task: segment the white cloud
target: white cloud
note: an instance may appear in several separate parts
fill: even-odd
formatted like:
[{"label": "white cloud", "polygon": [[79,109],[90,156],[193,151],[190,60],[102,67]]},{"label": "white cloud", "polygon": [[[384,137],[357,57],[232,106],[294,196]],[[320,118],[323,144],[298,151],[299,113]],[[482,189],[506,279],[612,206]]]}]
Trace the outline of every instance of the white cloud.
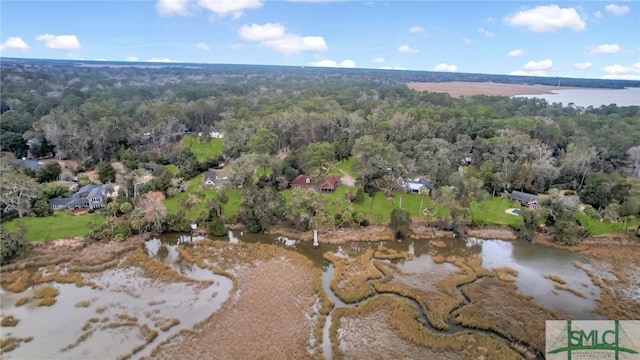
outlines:
[{"label": "white cloud", "polygon": [[525,55],[525,51],[521,49],[516,49],[509,51],[507,55],[510,57],[517,57]]},{"label": "white cloud", "polygon": [[559,29],[569,28],[575,31],[581,31],[586,29],[586,23],[579,15],[575,8],[561,8],[557,5],[547,5],[543,6],[538,6],[532,9],[520,11],[514,14],[507,15],[504,20],[509,26],[526,27],[535,32],[553,32]]},{"label": "white cloud", "polygon": [[601,11],[596,11],[594,14],[595,17],[599,19],[604,17],[603,16],[603,15]]},{"label": "white cloud", "polygon": [[46,48],[60,50],[79,50],[81,47],[80,43],[78,39],[75,35],[57,35],[46,34],[40,35],[36,38],[37,41],[41,41],[45,43]]},{"label": "white cloud", "polygon": [[239,33],[240,38],[245,41],[264,41],[273,40],[284,37],[286,33],[286,28],[282,24],[278,23],[266,23],[263,25],[255,24],[249,25],[244,25],[240,28]]},{"label": "white cloud", "polygon": [[591,48],[590,51],[593,54],[607,54],[616,53],[620,51],[621,49],[619,45],[617,44],[602,44]]},{"label": "white cloud", "polygon": [[158,0],[155,7],[158,14],[162,16],[171,16],[175,14],[179,15],[183,15],[183,16],[188,14],[187,5],[188,7],[188,0]]},{"label": "white cloud", "polygon": [[9,37],[4,43],[0,44],[0,51],[8,49],[20,50],[21,51],[26,51],[30,49],[29,45],[19,37]]},{"label": "white cloud", "polygon": [[124,59],[126,60],[124,61],[135,62],[139,61],[139,58],[135,56],[130,56]]},{"label": "white cloud", "polygon": [[416,49],[411,48],[408,44],[403,44],[397,48],[397,51],[404,53],[416,53],[419,51]]},{"label": "white cloud", "polygon": [[457,72],[458,70],[456,65],[451,64],[451,65],[444,63],[440,63],[434,67],[434,71],[449,72]]},{"label": "white cloud", "polygon": [[609,4],[605,6],[605,10],[610,13],[617,16],[622,16],[629,12],[630,8],[627,6],[621,6],[614,4]]},{"label": "white cloud", "polygon": [[485,36],[486,37],[491,38],[495,37],[495,34],[483,28],[478,28],[477,32]]},{"label": "white cloud", "polygon": [[407,69],[402,67],[396,66],[392,67],[386,66],[382,66],[384,67],[380,67],[379,69],[386,70],[405,70]]},{"label": "white cloud", "polygon": [[201,50],[208,51],[210,51],[210,46],[207,44],[203,42],[200,42],[196,44],[195,47]]},{"label": "white cloud", "polygon": [[409,31],[412,34],[426,34],[426,30],[423,27],[419,26],[414,26],[410,28]]},{"label": "white cloud", "polygon": [[266,23],[262,25],[256,24],[242,26],[239,30],[238,34],[241,39],[248,42],[260,42],[259,46],[264,46],[272,48],[286,55],[305,51],[314,52],[327,50],[327,44],[322,36],[301,36],[289,33],[285,27],[279,23]]},{"label": "white cloud", "polygon": [[150,62],[167,63],[171,62],[175,62],[175,61],[168,58],[157,58],[155,57],[148,60],[146,61]]},{"label": "white cloud", "polygon": [[593,64],[590,62],[585,62],[583,63],[576,63],[572,66],[576,69],[579,70],[586,70],[592,67]]},{"label": "white cloud", "polygon": [[373,63],[384,63],[385,61],[385,59],[381,57],[377,57],[372,60]]},{"label": "white cloud", "polygon": [[323,59],[325,60],[321,60],[314,62],[310,62],[309,65],[319,67],[331,67],[350,68],[354,68],[356,67],[356,63],[352,60],[347,59],[342,61],[339,64],[335,61],[328,59]]},{"label": "white cloud", "polygon": [[261,8],[263,4],[261,0],[198,0],[198,5],[214,13],[220,17],[232,16],[235,20],[244,15],[245,10]]},{"label": "white cloud", "polygon": [[547,73],[544,71],[528,71],[516,70],[518,71],[513,71],[509,73],[509,75],[518,76],[547,76]]},{"label": "white cloud", "polygon": [[473,43],[473,40],[469,38],[463,38],[462,40],[464,44],[468,45]]},{"label": "white cloud", "polygon": [[605,75],[602,77],[605,79],[610,79],[633,80],[640,80],[640,62],[635,63],[630,66],[625,66],[617,64],[608,66],[603,68]]},{"label": "white cloud", "polygon": [[552,60],[548,59],[544,59],[546,60],[536,61],[530,61],[526,63],[523,67],[524,70],[535,71],[546,71],[551,69],[553,64]]}]

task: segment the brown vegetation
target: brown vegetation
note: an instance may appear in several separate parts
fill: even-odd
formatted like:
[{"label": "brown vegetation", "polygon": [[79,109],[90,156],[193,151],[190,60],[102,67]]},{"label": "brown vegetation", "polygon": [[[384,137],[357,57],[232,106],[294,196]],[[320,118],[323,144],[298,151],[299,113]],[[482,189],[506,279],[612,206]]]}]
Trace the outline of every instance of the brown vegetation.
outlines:
[{"label": "brown vegetation", "polygon": [[9,352],[15,350],[22,342],[27,343],[28,343],[33,340],[33,337],[21,338],[10,336],[4,338],[0,340],[0,354]]},{"label": "brown vegetation", "polygon": [[381,354],[393,358],[452,359],[520,359],[520,355],[505,344],[486,335],[467,333],[461,333],[454,335],[439,334],[428,330],[419,320],[419,313],[408,301],[389,295],[381,295],[366,302],[359,307],[349,308],[338,308],[334,310],[330,333],[335,358],[380,358]]},{"label": "brown vegetation", "polygon": [[313,266],[310,260],[295,252],[272,245],[203,241],[187,246],[180,246],[179,251],[200,264],[215,267],[235,275],[237,288],[223,307],[197,326],[195,331],[181,331],[179,337],[165,342],[153,351],[152,357],[162,359],[187,358],[207,358],[214,354],[217,359],[260,358],[292,358],[299,359],[319,357],[323,323],[331,305],[322,289],[320,269]]},{"label": "brown vegetation", "polygon": [[566,284],[566,281],[558,275],[554,274],[547,274],[549,275],[545,275],[544,277],[553,281],[557,283],[558,284],[562,285]]},{"label": "brown vegetation", "polygon": [[82,300],[75,304],[75,307],[85,307],[85,308],[90,306],[91,302],[88,300]]},{"label": "brown vegetation", "polygon": [[373,257],[377,259],[386,259],[390,260],[403,259],[413,259],[414,255],[408,252],[404,251],[398,251],[391,248],[387,248],[382,245],[379,245],[374,254],[373,253]]},{"label": "brown vegetation", "polygon": [[366,252],[356,257],[352,258],[336,255],[329,252],[323,254],[324,258],[332,262],[335,267],[334,275],[330,285],[331,289],[340,299],[346,303],[355,303],[373,295],[375,291],[367,282],[368,280],[381,278],[380,272],[371,264],[371,260],[374,253],[374,249],[368,248]]},{"label": "brown vegetation", "polygon": [[120,266],[123,268],[134,266],[142,269],[146,277],[165,282],[174,282],[197,283],[204,285],[202,282],[183,275],[177,272],[170,266],[148,256],[142,248],[137,248],[137,249],[127,254],[127,256]]},{"label": "brown vegetation", "polygon": [[15,305],[17,307],[21,306],[25,304],[29,301],[29,298],[27,297],[21,297],[16,300]]},{"label": "brown vegetation", "polygon": [[15,318],[13,315],[5,315],[7,316],[3,316],[1,321],[0,324],[3,327],[14,327],[18,324],[20,320]]},{"label": "brown vegetation", "polygon": [[166,332],[167,331],[172,327],[177,325],[180,324],[180,320],[176,318],[172,318],[162,323],[157,325],[161,330]]},{"label": "brown vegetation", "polygon": [[406,85],[413,90],[434,92],[449,93],[452,97],[471,96],[480,94],[489,95],[506,96],[525,95],[550,94],[552,90],[558,89],[553,86],[539,85],[505,84],[486,82],[439,82],[435,83],[429,82],[411,82]]},{"label": "brown vegetation", "polygon": [[511,283],[500,281],[495,278],[483,278],[471,284],[462,287],[462,291],[471,303],[458,310],[455,319],[457,323],[473,328],[491,330],[511,339],[517,340],[530,345],[537,351],[544,352],[545,344],[545,320],[561,319],[566,318],[562,314],[545,308],[539,305],[529,297],[517,293],[517,287]]},{"label": "brown vegetation", "polygon": [[568,286],[559,284],[555,284],[554,286],[556,289],[569,292],[577,296],[582,298],[586,298],[585,294],[581,291],[574,288],[572,288]]},{"label": "brown vegetation", "polygon": [[35,299],[40,299],[38,306],[50,306],[55,304],[59,291],[53,287],[48,285],[44,285],[37,288],[33,297]]}]

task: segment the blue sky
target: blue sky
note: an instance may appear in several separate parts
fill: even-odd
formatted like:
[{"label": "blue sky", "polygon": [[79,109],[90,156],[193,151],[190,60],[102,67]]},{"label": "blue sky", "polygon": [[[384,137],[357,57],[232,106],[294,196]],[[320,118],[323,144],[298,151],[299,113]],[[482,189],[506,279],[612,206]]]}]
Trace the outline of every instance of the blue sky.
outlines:
[{"label": "blue sky", "polygon": [[7,57],[128,61],[170,61],[181,62],[321,66],[449,71],[481,73],[626,79],[640,80],[640,1],[605,2],[595,1],[526,2],[522,1],[346,1],[196,0],[122,1],[44,1],[2,0],[0,4],[0,56]]}]

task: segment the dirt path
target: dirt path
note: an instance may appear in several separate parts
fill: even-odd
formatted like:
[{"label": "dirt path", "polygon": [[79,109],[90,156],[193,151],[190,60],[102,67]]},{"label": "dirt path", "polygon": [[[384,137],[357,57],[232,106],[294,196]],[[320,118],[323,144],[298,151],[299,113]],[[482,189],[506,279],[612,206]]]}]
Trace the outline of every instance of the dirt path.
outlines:
[{"label": "dirt path", "polygon": [[355,184],[356,180],[351,175],[340,169],[340,171],[343,175],[340,180],[342,184],[353,187]]}]

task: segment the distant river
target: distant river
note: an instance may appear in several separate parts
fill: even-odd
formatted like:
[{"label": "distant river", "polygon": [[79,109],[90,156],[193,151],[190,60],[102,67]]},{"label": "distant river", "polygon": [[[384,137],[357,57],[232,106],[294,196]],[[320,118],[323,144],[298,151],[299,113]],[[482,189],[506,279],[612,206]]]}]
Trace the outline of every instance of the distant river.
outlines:
[{"label": "distant river", "polygon": [[550,103],[561,103],[565,106],[573,102],[576,106],[587,107],[589,106],[598,107],[605,105],[615,104],[619,106],[640,106],[640,88],[610,89],[604,89],[586,88],[584,89],[568,89],[552,90],[553,94],[525,95],[517,95],[513,97],[541,98],[546,100]]}]

